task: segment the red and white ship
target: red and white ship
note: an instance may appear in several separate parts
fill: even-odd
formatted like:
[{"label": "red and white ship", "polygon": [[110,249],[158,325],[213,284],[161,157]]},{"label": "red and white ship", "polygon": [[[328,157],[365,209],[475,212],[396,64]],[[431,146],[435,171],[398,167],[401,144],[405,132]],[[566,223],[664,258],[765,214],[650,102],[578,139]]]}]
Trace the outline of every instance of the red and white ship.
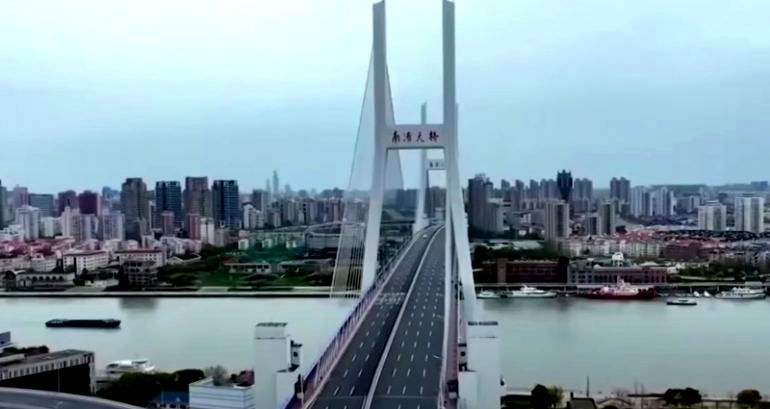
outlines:
[{"label": "red and white ship", "polygon": [[589,298],[604,299],[650,299],[654,298],[656,294],[654,288],[648,286],[644,287],[640,286],[633,286],[618,278],[617,284],[612,286],[605,286],[599,289],[594,290],[589,294]]}]

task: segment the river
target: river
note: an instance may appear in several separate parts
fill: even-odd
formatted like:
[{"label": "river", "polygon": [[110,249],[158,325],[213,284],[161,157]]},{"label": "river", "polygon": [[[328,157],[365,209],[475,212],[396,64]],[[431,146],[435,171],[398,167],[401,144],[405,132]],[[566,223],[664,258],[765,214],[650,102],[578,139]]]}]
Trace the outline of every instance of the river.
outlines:
[{"label": "river", "polygon": [[[635,383],[653,391],[673,386],[690,386],[721,395],[751,387],[770,392],[767,364],[770,360],[770,301],[736,301],[701,299],[696,307],[669,307],[662,301],[608,301],[562,298],[547,300],[479,300],[485,318],[499,321],[501,328],[501,360],[507,386],[526,389],[537,383],[560,385],[566,389],[583,390],[588,376],[592,391],[610,392],[619,388],[633,390]],[[96,351],[97,369],[112,360],[148,357],[163,371],[220,364],[234,372],[251,366],[253,326],[260,321],[286,321],[295,340],[304,344],[303,354],[307,361],[315,357],[344,317],[348,307],[344,302],[321,298],[290,299],[234,298],[39,298],[0,298],[0,330],[11,330],[15,341],[22,345],[46,344],[53,349],[75,348]],[[57,317],[112,317],[124,320],[120,330],[50,329],[43,326],[46,320]]]}]

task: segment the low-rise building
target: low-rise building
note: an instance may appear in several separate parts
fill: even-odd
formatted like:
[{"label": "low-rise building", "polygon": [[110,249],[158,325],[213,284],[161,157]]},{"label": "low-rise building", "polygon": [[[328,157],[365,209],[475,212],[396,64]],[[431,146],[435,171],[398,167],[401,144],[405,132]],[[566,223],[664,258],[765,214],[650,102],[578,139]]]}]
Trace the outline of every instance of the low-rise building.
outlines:
[{"label": "low-rise building", "polygon": [[567,263],[560,267],[558,261],[554,260],[518,260],[498,259],[484,262],[480,271],[475,274],[475,281],[479,283],[497,283],[501,284],[510,283],[565,283],[567,280]]},{"label": "low-rise building", "polygon": [[215,383],[213,378],[209,377],[189,385],[189,407],[197,409],[255,409],[255,398],[254,385],[233,384],[228,382]]},{"label": "low-rise building", "polygon": [[103,251],[83,251],[81,252],[71,252],[64,255],[64,267],[67,268],[73,267],[76,273],[80,274],[84,271],[94,271],[98,269],[109,265],[109,256],[107,252]]},{"label": "low-rise building", "polygon": [[75,272],[45,272],[23,271],[7,272],[5,279],[10,280],[9,274],[14,274],[15,287],[21,289],[60,289],[74,287]]},{"label": "low-rise building", "polygon": [[615,284],[620,279],[630,284],[663,284],[668,282],[669,272],[669,268],[653,264],[647,264],[627,266],[606,266],[597,264],[591,259],[587,260],[577,260],[572,262],[569,267],[569,283],[578,285],[585,284]]},{"label": "low-rise building", "polygon": [[114,252],[115,259],[122,265],[126,262],[131,261],[149,261],[153,262],[155,266],[160,267],[166,264],[166,259],[165,254],[162,250],[156,249],[139,249],[135,250],[125,250]]},{"label": "low-rise building", "polygon": [[157,285],[158,267],[152,260],[138,261],[131,260],[123,263],[122,266],[127,284],[132,287],[145,287]]}]

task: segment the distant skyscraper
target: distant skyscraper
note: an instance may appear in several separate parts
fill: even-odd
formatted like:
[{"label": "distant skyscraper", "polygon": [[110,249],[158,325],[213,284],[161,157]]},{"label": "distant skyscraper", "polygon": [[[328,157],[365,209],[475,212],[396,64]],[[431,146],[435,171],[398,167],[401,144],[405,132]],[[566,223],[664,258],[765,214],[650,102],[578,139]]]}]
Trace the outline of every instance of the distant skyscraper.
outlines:
[{"label": "distant skyscraper", "polygon": [[560,199],[566,202],[569,202],[571,198],[571,194],[573,187],[573,179],[571,173],[565,170],[561,170],[563,171],[558,172],[556,181],[559,193]]},{"label": "distant skyscraper", "polygon": [[270,199],[269,198],[269,192],[264,190],[256,189],[252,191],[251,197],[251,201],[257,211],[258,210],[264,212],[269,208]]},{"label": "distant skyscraper", "polygon": [[[185,180],[184,205],[184,210],[186,214],[194,213],[201,217],[211,217],[212,213],[211,191],[210,191],[207,177],[187,177]],[[190,226],[186,226],[187,229],[190,230]]]},{"label": "distant skyscraper", "polygon": [[102,216],[100,225],[101,231],[101,236],[102,240],[125,240],[125,229],[124,231],[125,224],[123,212],[118,211],[113,211],[108,214]]},{"label": "distant skyscraper", "polygon": [[648,195],[646,187],[640,186],[636,186],[631,189],[631,197],[630,208],[631,214],[635,217],[641,217],[647,215],[646,205],[647,203],[646,196]]},{"label": "distant skyscraper", "polygon": [[745,196],[740,196],[735,198],[735,229],[741,231],[748,231],[756,233],[762,233],[765,231],[764,220],[764,197],[750,196]]},{"label": "distant skyscraper", "polygon": [[100,204],[99,195],[95,192],[89,191],[91,190],[86,190],[78,195],[78,207],[80,211],[80,214],[85,215],[89,214],[94,215],[100,215]]},{"label": "distant skyscraper", "polygon": [[146,185],[141,178],[127,178],[122,185],[121,194],[121,203],[126,225],[125,227],[126,237],[133,240],[141,240],[141,236],[146,232],[148,220],[148,197]]},{"label": "distant skyscraper", "polygon": [[40,212],[41,217],[52,217],[55,213],[55,209],[54,196],[51,194],[33,194],[35,193],[29,195],[30,206],[38,208]]},{"label": "distant skyscraper", "polygon": [[593,184],[591,180],[586,178],[579,178],[574,180],[574,186],[573,199],[587,200],[591,200],[593,196]]},{"label": "distant skyscraper", "polygon": [[242,210],[242,218],[243,228],[246,230],[252,230],[257,228],[258,214],[261,212],[252,204],[248,203],[243,205]]},{"label": "distant skyscraper", "polygon": [[164,234],[168,235],[172,234],[163,230],[167,227],[162,219],[165,212],[170,212],[173,216],[173,225],[178,228],[181,228],[184,217],[182,211],[182,195],[181,186],[178,181],[157,181],[155,189],[155,225],[161,227]]},{"label": "distant skyscraper", "polygon": [[723,231],[726,227],[726,208],[727,207],[718,202],[714,201],[712,202],[708,202],[702,205],[698,206],[698,228],[704,230]]},{"label": "distant skyscraper", "polygon": [[469,226],[472,234],[481,234],[489,232],[492,220],[490,201],[493,194],[493,184],[483,175],[478,175],[468,181],[468,212]]},{"label": "distant skyscraper", "polygon": [[57,202],[57,215],[61,215],[64,211],[66,207],[69,207],[71,210],[78,209],[79,205],[78,200],[78,196],[76,192],[72,190],[62,192],[58,193]]},{"label": "distant skyscraper", "polygon": [[607,201],[599,205],[597,229],[596,234],[605,235],[613,235],[616,231],[616,203],[612,201]]},{"label": "distant skyscraper", "polygon": [[174,236],[176,231],[175,222],[175,213],[172,211],[162,211],[160,214],[160,223],[159,225],[164,236]]},{"label": "distant skyscraper", "polygon": [[273,196],[277,198],[280,194],[280,190],[279,177],[276,169],[273,173],[273,178],[272,180],[273,186],[272,190]]},{"label": "distant skyscraper", "polygon": [[201,216],[197,213],[187,213],[186,216],[185,224],[188,238],[194,240],[201,240]]},{"label": "distant skyscraper", "polygon": [[14,186],[12,193],[12,199],[14,208],[19,208],[26,205],[29,205],[29,192],[27,187],[19,186]]},{"label": "distant skyscraper", "polygon": [[215,180],[212,189],[213,216],[217,226],[221,226],[226,227],[232,230],[236,230],[240,228],[241,224],[240,220],[241,214],[238,183],[234,180]]},{"label": "distant skyscraper", "polygon": [[16,224],[20,225],[24,233],[23,237],[25,241],[37,240],[39,238],[40,228],[40,210],[34,207],[27,205],[23,205],[16,208],[15,221]]},{"label": "distant skyscraper", "polygon": [[6,191],[5,187],[2,186],[2,182],[0,179],[0,229],[3,229],[5,226],[5,217],[6,197]]},{"label": "distant skyscraper", "polygon": [[546,202],[544,210],[544,236],[545,240],[550,241],[568,237],[570,234],[569,204],[563,201],[557,200],[550,200]]},{"label": "distant skyscraper", "polygon": [[613,177],[610,182],[610,198],[615,199],[623,203],[630,203],[631,200],[630,195],[630,181],[624,177],[619,178]]}]

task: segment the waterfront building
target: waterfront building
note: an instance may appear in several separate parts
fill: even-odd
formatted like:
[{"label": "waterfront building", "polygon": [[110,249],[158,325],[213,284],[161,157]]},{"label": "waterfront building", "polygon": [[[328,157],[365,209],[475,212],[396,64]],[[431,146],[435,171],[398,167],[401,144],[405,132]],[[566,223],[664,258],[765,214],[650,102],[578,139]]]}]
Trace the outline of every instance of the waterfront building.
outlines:
[{"label": "waterfront building", "polygon": [[735,230],[742,231],[748,231],[756,233],[762,233],[765,231],[764,220],[764,208],[765,202],[764,197],[745,195],[735,197]]},{"label": "waterfront building", "polygon": [[213,218],[218,226],[233,230],[239,229],[241,225],[241,214],[238,183],[234,180],[215,180],[212,189],[212,198]]},{"label": "waterfront building", "polygon": [[588,284],[615,284],[620,279],[630,284],[652,285],[653,284],[663,284],[667,283],[670,270],[666,267],[650,264],[646,264],[635,266],[623,266],[603,265],[597,264],[592,260],[577,260],[569,264],[569,283],[577,285]]},{"label": "waterfront building", "polygon": [[474,275],[476,283],[518,284],[531,283],[565,283],[567,280],[567,267],[566,263],[561,267],[557,261],[547,260],[518,260],[499,259],[483,262],[481,271]]},{"label": "waterfront building", "polygon": [[133,288],[140,288],[157,285],[158,267],[154,261],[130,260],[122,263],[122,265],[128,285]]},{"label": "waterfront building", "polygon": [[23,239],[26,241],[38,240],[40,231],[40,210],[34,207],[27,205],[23,205],[16,208],[15,223],[21,226],[23,233]]},{"label": "waterfront building", "polygon": [[141,237],[146,233],[148,226],[148,212],[149,208],[146,184],[139,178],[127,178],[122,185],[121,194],[121,205],[125,220],[125,229],[126,237],[133,240],[141,240]]},{"label": "waterfront building", "polygon": [[55,215],[55,210],[54,196],[51,194],[36,194],[34,193],[29,195],[29,200],[30,206],[40,209],[40,217],[51,217]]},{"label": "waterfront building", "polygon": [[164,224],[163,217],[164,212],[171,212],[173,227],[168,230],[173,231],[175,227],[181,228],[183,220],[182,205],[182,195],[181,186],[178,181],[157,181],[155,188],[155,200],[154,225],[161,228],[166,235],[166,225]]},{"label": "waterfront building", "polygon": [[166,264],[166,255],[162,250],[156,249],[137,249],[133,250],[125,250],[117,251],[113,254],[116,260],[121,266],[127,262],[137,261],[141,262],[145,261],[152,262],[154,266],[161,267]]},{"label": "waterfront building", "polygon": [[698,228],[705,230],[722,231],[726,229],[726,207],[720,203],[715,201],[710,201],[698,207]]},{"label": "waterfront building", "polygon": [[64,261],[64,267],[66,268],[73,267],[76,273],[79,274],[85,270],[90,271],[94,271],[100,268],[105,267],[109,264],[109,256],[107,252],[103,251],[72,251],[74,252],[65,253],[63,257]]}]

